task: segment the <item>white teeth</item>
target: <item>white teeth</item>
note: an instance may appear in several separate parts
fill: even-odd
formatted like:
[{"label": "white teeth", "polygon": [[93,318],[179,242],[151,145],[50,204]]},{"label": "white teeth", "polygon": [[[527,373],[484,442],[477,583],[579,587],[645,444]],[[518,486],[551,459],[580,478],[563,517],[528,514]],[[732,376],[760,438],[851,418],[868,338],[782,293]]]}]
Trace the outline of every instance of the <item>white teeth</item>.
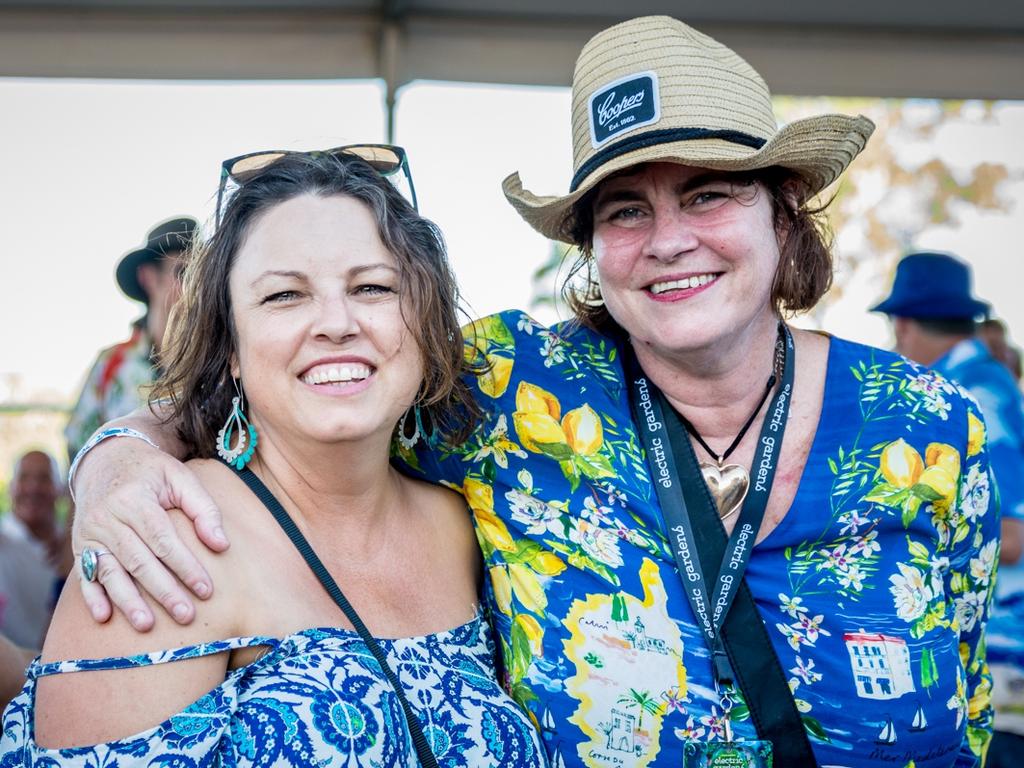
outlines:
[{"label": "white teeth", "polygon": [[704,286],[714,281],[717,277],[713,274],[701,274],[678,280],[668,281],[656,283],[650,286],[649,291],[656,295],[664,293],[673,290],[679,290],[699,287]]},{"label": "white teeth", "polygon": [[309,384],[341,383],[366,379],[371,373],[370,367],[364,364],[343,364],[318,368],[302,376],[302,381]]}]

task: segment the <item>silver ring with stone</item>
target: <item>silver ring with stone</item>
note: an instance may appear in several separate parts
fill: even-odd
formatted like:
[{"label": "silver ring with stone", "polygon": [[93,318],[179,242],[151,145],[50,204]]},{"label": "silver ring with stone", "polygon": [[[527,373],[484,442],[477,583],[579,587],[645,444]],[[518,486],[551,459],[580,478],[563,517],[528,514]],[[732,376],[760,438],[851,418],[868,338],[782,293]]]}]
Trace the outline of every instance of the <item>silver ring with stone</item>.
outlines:
[{"label": "silver ring with stone", "polygon": [[111,555],[109,551],[86,548],[82,551],[80,558],[80,563],[82,574],[87,582],[92,582],[96,581],[97,577],[99,558],[104,555]]}]

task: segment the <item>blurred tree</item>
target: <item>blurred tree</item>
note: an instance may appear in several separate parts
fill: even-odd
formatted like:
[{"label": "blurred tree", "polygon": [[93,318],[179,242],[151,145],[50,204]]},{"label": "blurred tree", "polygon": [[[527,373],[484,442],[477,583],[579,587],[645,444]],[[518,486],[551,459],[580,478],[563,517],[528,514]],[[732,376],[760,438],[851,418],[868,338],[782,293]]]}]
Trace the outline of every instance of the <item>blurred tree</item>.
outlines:
[{"label": "blurred tree", "polygon": [[834,288],[809,315],[816,326],[831,305],[843,299],[845,289],[852,281],[873,286],[879,299],[890,286],[896,263],[905,252],[912,249],[922,233],[935,226],[956,226],[965,206],[983,210],[1008,212],[1011,204],[1000,192],[1000,185],[1011,176],[1003,164],[983,162],[967,167],[955,167],[939,153],[939,131],[987,124],[993,122],[993,104],[975,101],[844,99],[803,99],[782,97],[774,102],[781,123],[824,112],[862,113],[876,122],[876,130],[867,146],[840,181],[821,196],[822,203],[834,197],[827,211],[830,227],[835,236],[835,253],[839,267]]},{"label": "blurred tree", "polygon": [[549,241],[549,256],[531,275],[531,291],[530,310],[543,315],[553,313],[560,319],[569,318],[569,313],[561,293],[562,285],[566,275],[579,255],[578,249],[556,241]]}]

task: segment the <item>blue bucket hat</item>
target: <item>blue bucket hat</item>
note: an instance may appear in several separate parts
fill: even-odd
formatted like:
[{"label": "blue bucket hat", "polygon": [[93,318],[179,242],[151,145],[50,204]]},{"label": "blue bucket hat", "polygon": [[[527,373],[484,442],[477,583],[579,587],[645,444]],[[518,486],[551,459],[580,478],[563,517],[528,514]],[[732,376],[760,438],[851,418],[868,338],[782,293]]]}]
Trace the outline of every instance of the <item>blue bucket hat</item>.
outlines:
[{"label": "blue bucket hat", "polygon": [[915,252],[907,255],[899,262],[890,296],[870,310],[893,316],[915,319],[973,319],[989,314],[990,304],[972,297],[972,280],[970,266],[951,254],[932,252]]}]

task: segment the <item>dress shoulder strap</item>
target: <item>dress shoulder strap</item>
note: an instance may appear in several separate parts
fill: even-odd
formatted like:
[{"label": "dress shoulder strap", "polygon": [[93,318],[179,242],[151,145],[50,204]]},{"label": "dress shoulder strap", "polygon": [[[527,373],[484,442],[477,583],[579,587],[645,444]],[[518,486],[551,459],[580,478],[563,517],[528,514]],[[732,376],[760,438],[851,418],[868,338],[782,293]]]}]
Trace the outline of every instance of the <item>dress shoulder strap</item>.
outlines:
[{"label": "dress shoulder strap", "polygon": [[246,636],[186,646],[144,654],[93,659],[79,659],[42,663],[38,656],[25,672],[29,680],[50,675],[85,671],[133,668],[162,664],[213,655],[242,648],[261,646],[276,647],[282,640],[264,636]]}]

